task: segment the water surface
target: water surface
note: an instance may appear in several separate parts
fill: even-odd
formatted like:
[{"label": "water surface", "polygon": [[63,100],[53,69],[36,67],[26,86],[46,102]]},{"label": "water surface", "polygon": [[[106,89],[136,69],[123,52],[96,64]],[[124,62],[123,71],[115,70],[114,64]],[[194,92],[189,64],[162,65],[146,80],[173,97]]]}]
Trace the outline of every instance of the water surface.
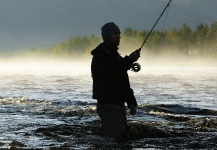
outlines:
[{"label": "water surface", "polygon": [[127,115],[131,129],[130,136],[128,141],[122,141],[118,143],[101,135],[99,119],[95,111],[96,100],[91,99],[92,84],[90,72],[76,73],[74,71],[46,73],[25,71],[21,73],[17,72],[3,72],[0,76],[0,143],[0,149],[6,149],[10,148],[19,149],[103,149],[109,148],[130,149],[142,148],[165,149],[211,149],[216,147],[217,139],[217,68],[192,69],[174,68],[172,69],[162,69],[152,70],[147,73],[130,73],[130,81],[139,105],[137,115],[133,116]]}]

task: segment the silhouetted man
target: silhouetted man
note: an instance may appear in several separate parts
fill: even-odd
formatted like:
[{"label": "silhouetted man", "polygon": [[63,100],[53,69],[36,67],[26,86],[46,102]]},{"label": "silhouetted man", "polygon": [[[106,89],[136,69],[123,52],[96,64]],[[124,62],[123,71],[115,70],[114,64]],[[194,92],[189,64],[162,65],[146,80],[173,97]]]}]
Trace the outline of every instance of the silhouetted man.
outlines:
[{"label": "silhouetted man", "polygon": [[127,72],[131,67],[134,62],[137,61],[140,56],[140,53],[136,52],[131,53],[129,56],[121,57],[118,52],[118,48],[120,41],[120,30],[117,25],[111,22],[104,25],[101,29],[102,37],[104,42],[97,46],[91,53],[93,56],[92,61],[91,68],[93,83],[93,93],[92,97],[97,100],[97,112],[101,120],[102,128],[106,136],[117,138],[122,137],[127,137],[129,130],[127,123],[125,102],[126,102],[132,116],[136,114],[137,101],[136,101],[133,90],[131,89]]}]

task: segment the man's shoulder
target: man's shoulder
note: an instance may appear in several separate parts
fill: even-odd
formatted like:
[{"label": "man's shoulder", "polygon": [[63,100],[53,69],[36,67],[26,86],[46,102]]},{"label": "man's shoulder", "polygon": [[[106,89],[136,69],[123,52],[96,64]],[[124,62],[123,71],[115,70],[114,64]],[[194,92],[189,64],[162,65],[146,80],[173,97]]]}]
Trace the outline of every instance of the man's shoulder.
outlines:
[{"label": "man's shoulder", "polygon": [[91,53],[92,55],[98,57],[107,57],[112,54],[111,53],[111,52],[108,48],[104,43],[99,44],[93,51],[92,49]]}]

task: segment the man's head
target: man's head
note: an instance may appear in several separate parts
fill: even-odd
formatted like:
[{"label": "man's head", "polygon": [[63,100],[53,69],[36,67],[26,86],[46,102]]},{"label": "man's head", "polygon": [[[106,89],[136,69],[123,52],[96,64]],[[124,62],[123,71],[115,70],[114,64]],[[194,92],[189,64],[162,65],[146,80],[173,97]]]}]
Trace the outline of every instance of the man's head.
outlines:
[{"label": "man's head", "polygon": [[101,29],[102,37],[104,42],[108,42],[110,44],[114,46],[118,46],[120,42],[120,30],[117,25],[116,25],[112,22],[108,22],[110,23],[106,23]]}]

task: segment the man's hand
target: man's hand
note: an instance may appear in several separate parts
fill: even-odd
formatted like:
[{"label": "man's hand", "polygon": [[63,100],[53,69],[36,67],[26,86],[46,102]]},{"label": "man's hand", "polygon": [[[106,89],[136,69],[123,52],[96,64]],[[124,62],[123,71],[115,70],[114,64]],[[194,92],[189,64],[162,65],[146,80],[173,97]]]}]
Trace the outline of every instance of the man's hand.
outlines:
[{"label": "man's hand", "polygon": [[133,105],[131,105],[130,108],[130,113],[131,115],[135,115],[137,112],[136,107]]},{"label": "man's hand", "polygon": [[137,49],[137,50],[133,52],[129,55],[129,59],[130,59],[134,62],[135,62],[139,59],[140,55],[140,49]]}]

